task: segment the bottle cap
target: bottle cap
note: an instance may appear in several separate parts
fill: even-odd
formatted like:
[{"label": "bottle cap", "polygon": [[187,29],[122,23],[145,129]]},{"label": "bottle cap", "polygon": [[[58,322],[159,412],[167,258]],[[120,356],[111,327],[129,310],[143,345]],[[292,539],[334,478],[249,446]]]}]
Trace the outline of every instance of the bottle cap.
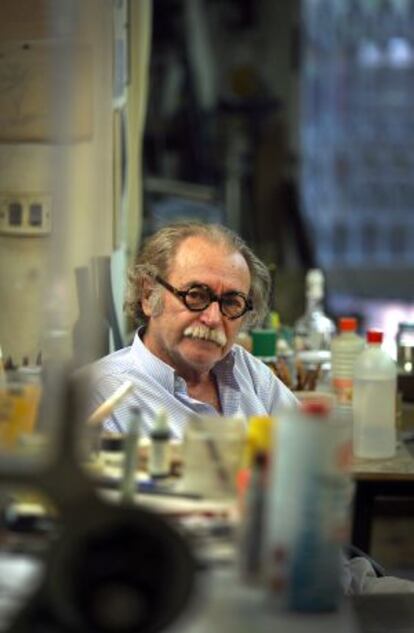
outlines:
[{"label": "bottle cap", "polygon": [[245,447],[245,461],[247,466],[250,467],[254,461],[254,455],[258,452],[270,452],[272,443],[272,430],[275,423],[273,416],[253,416],[248,419],[247,440]]},{"label": "bottle cap", "polygon": [[107,452],[123,452],[125,445],[125,436],[122,434],[116,434],[115,433],[108,435],[102,435],[100,442],[100,450]]},{"label": "bottle cap", "polygon": [[366,339],[368,343],[382,343],[383,339],[383,333],[381,330],[375,329],[371,329],[367,331],[366,335]]},{"label": "bottle cap", "polygon": [[327,416],[330,412],[330,407],[324,402],[320,401],[316,400],[311,400],[306,402],[302,402],[300,406],[300,410],[305,413],[309,415],[317,417],[318,416],[323,417]]},{"label": "bottle cap", "polygon": [[153,440],[158,439],[168,439],[170,436],[170,431],[167,414],[165,410],[161,408],[158,413],[155,419],[153,428],[151,432],[151,437]]},{"label": "bottle cap", "polygon": [[339,320],[339,330],[342,331],[355,331],[357,328],[357,319],[353,317],[341,317]]}]

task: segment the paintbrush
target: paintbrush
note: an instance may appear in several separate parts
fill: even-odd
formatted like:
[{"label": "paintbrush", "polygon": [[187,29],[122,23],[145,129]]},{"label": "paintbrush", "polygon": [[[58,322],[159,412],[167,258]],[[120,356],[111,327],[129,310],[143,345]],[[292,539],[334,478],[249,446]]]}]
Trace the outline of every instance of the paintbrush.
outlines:
[{"label": "paintbrush", "polygon": [[121,401],[133,388],[133,383],[130,381],[126,381],[118,388],[113,393],[110,397],[97,407],[87,420],[87,424],[94,426],[99,424],[107,418]]}]

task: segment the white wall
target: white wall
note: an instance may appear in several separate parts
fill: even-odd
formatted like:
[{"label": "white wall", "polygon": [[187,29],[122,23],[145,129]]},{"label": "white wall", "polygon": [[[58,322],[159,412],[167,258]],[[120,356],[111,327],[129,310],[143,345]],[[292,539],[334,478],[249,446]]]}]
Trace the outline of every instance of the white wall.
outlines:
[{"label": "white wall", "polygon": [[[80,14],[79,26],[71,24],[63,0],[56,5],[62,13],[57,15],[52,32],[46,19],[45,2],[31,0],[26,22],[21,18],[27,0],[6,0],[0,7],[2,47],[31,42],[48,46],[54,41],[57,47],[65,41],[85,51],[85,57],[75,69],[67,59],[59,76],[59,71],[53,81],[51,95],[41,95],[50,119],[47,123],[54,133],[54,138],[35,138],[36,142],[27,142],[24,137],[16,141],[1,142],[7,135],[7,120],[0,118],[0,192],[52,192],[52,235],[45,237],[12,237],[0,234],[0,342],[4,356],[11,355],[19,364],[23,356],[28,356],[32,362],[42,346],[45,306],[50,305],[50,291],[58,294],[52,299],[62,307],[65,325],[70,329],[76,317],[77,307],[74,298],[74,266],[89,264],[90,256],[110,253],[112,249],[113,200],[112,181],[112,2],[108,0],[84,0],[79,4]],[[6,79],[21,82],[21,88],[30,94],[33,84],[30,69],[26,77],[7,77],[0,72],[0,88],[5,86]],[[75,111],[79,104],[88,104],[90,116],[86,125],[87,135],[77,134],[78,120],[83,114]],[[61,297],[51,281],[56,272],[63,273],[62,281],[67,286]],[[74,73],[72,77],[61,75],[69,69]],[[67,132],[65,141],[59,137],[61,132]],[[34,103],[38,95],[33,94]]]}]

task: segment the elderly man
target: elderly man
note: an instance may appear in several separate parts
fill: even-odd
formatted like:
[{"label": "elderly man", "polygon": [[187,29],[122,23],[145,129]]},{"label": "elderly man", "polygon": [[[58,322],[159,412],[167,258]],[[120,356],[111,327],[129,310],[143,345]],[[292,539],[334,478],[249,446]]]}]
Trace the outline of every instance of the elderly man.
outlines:
[{"label": "elderly man", "polygon": [[144,325],[137,330],[132,346],[109,355],[94,364],[93,406],[99,406],[125,379],[134,382],[134,390],[104,423],[107,430],[122,431],[127,428],[130,406],[140,406],[143,420],[141,431],[148,434],[160,409],[166,409],[173,436],[181,438],[187,421],[190,415],[248,416],[271,413],[281,406],[293,405],[296,401],[292,393],[263,363],[234,342],[242,327],[248,327],[260,321],[266,313],[270,282],[268,270],[240,237],[223,226],[189,223],[166,226],[148,240],[138,257],[134,270],[131,274],[127,306],[131,315]]}]

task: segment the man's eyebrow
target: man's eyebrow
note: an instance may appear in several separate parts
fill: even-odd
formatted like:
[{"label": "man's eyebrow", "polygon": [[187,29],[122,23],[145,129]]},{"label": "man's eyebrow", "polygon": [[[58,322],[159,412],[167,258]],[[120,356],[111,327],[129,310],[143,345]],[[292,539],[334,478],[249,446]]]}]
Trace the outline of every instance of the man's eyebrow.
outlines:
[{"label": "man's eyebrow", "polygon": [[[205,283],[198,280],[192,280],[183,284],[180,284],[180,289],[184,290],[188,290],[190,288],[194,286],[200,286],[208,288],[214,294],[216,294],[209,285]],[[221,293],[223,295],[231,294],[235,293],[240,294],[247,297],[248,295],[249,294],[241,290],[232,288]]]},{"label": "man's eyebrow", "polygon": [[201,286],[210,288],[211,287],[207,284],[203,283],[198,280],[192,280],[187,282],[179,284],[180,285],[178,287],[182,290],[187,290],[192,287],[195,286]]},{"label": "man's eyebrow", "polygon": [[201,282],[202,281],[196,280],[191,280],[187,282],[184,283],[186,284],[182,284],[183,286],[190,287],[196,285],[201,285],[205,286],[209,285]]}]

